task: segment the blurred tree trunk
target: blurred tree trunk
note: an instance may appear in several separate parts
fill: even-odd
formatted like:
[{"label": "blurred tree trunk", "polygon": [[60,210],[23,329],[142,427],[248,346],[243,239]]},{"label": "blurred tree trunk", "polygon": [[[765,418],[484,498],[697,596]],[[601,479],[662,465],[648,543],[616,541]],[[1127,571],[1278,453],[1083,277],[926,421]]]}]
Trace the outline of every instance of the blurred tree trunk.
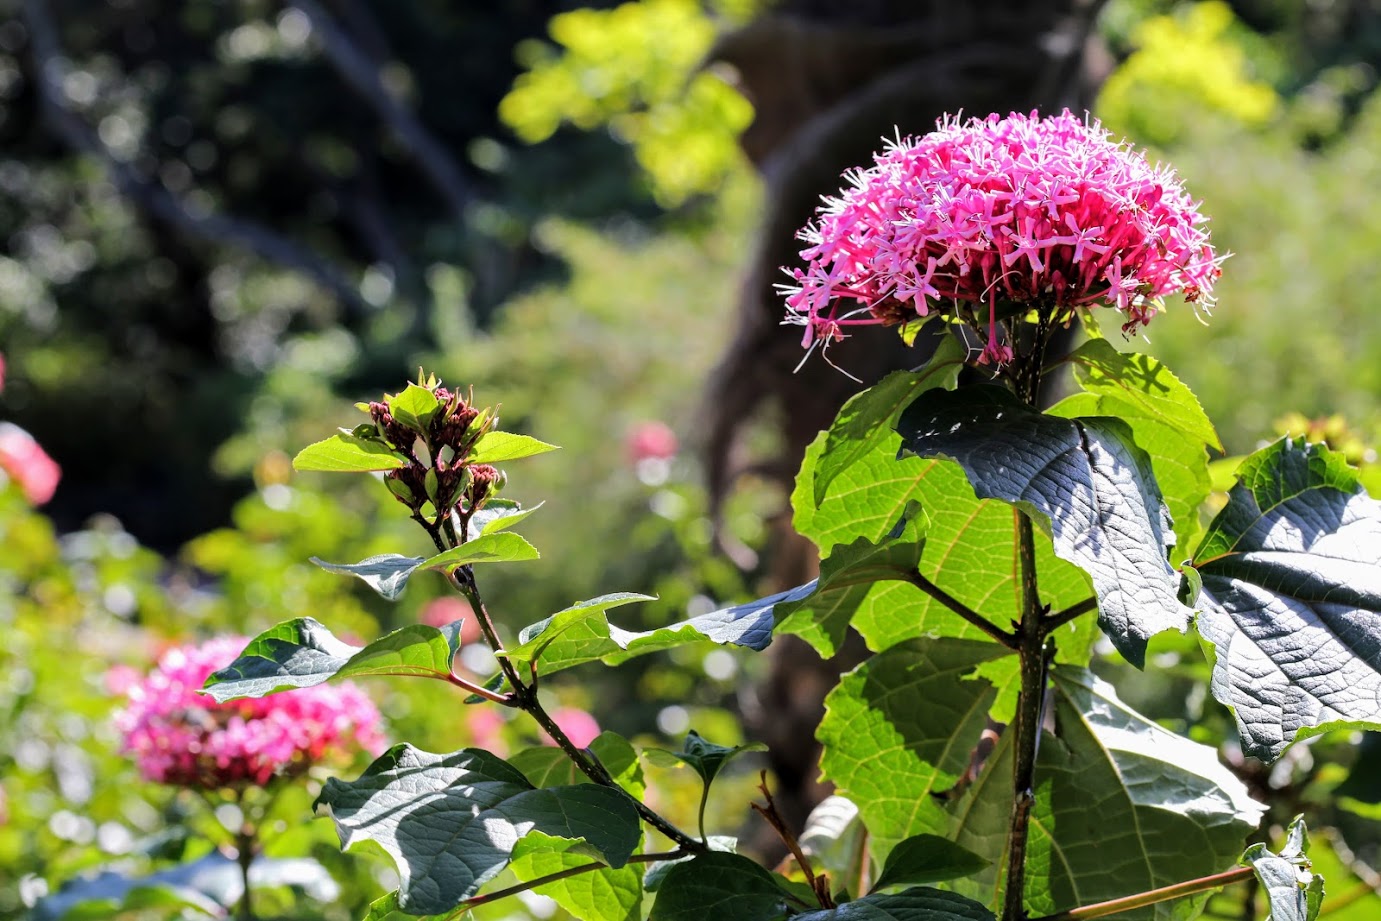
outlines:
[{"label": "blurred tree trunk", "polygon": [[[807,445],[861,386],[819,359],[792,373],[802,357],[798,336],[782,330],[783,302],[773,286],[782,267],[799,264],[797,232],[813,216],[822,195],[837,193],[844,169],[868,164],[882,137],[925,133],[944,113],[1085,110],[1109,65],[1090,35],[1103,0],[997,0],[976,4],[913,0],[862,0],[844,5],[817,0],[787,0],[750,25],[723,38],[711,57],[737,70],[741,89],[755,105],[756,117],[740,142],[766,183],[764,220],[741,288],[736,335],[707,392],[711,425],[707,457],[711,494],[717,507],[743,469],[775,471],[786,491]],[[840,674],[867,654],[855,636],[836,658],[823,663],[805,643],[786,635],[772,644],[772,671],[745,708],[752,732],[769,745],[769,760],[780,782],[779,807],[799,827],[828,789],[818,782],[818,749],[813,733],[823,713],[823,698]],[[891,370],[920,365],[935,347],[934,338],[907,349],[895,335],[877,332],[832,345],[830,360],[869,385]],[[814,546],[802,538],[785,533],[770,566],[771,592],[808,580],[819,565]],[[769,460],[740,457],[738,438],[766,409],[781,432],[782,454]],[[761,851],[773,851],[772,841],[759,840]]]}]

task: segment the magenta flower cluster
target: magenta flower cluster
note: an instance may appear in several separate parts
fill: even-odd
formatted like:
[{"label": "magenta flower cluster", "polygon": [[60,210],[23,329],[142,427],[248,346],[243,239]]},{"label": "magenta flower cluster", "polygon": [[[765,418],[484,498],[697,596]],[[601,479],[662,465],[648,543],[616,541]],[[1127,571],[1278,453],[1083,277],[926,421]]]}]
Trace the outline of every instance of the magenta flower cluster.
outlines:
[{"label": "magenta flower cluster", "polygon": [[918,317],[988,308],[988,343],[980,362],[1011,361],[1011,348],[998,340],[995,315],[999,301],[1050,308],[1052,319],[1067,323],[1076,307],[1107,303],[1126,314],[1125,332],[1133,332],[1155,315],[1165,296],[1183,291],[1186,300],[1210,309],[1219,262],[1201,225],[1206,221],[1169,168],[1152,167],[1140,153],[1112,140],[1098,122],[1081,119],[1067,111],[1049,118],[1016,114],[965,121],[947,117],[925,137],[889,142],[872,168],[845,174],[852,187],[825,201],[816,220],[801,232],[807,269],[790,271],[795,283],[780,286],[787,296],[788,322],[806,326],[803,346],[840,339],[845,325],[899,324]]},{"label": "magenta flower cluster", "polygon": [[242,638],[218,638],[198,646],[174,647],[163,654],[150,675],[127,682],[128,705],[115,714],[115,724],[124,737],[123,749],[136,757],[141,774],[151,781],[207,789],[249,784],[262,785],[277,775],[297,774],[323,759],[362,748],[377,756],[385,746],[379,712],[364,692],[350,682],[293,690],[258,699],[245,699],[219,704],[198,692],[210,674],[232,662],[248,642]]}]

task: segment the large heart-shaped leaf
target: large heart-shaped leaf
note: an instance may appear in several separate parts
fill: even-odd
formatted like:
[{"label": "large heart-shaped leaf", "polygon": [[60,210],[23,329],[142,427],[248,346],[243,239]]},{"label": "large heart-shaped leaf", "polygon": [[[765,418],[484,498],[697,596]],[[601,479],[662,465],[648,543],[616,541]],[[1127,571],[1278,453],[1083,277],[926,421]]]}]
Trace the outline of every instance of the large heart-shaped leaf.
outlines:
[{"label": "large heart-shaped leaf", "polygon": [[954,391],[932,391],[903,412],[897,427],[908,450],[924,457],[945,456],[961,464],[978,498],[1000,499],[1028,513],[1051,534],[1056,555],[1082,568],[1091,578],[1098,601],[1100,626],[1129,661],[1141,667],[1148,638],[1165,629],[1185,630],[1192,612],[1178,601],[1179,574],[1167,561],[1166,552],[1175,539],[1147,457],[1134,443],[1127,425],[1114,419],[1067,420],[1044,415],[1026,406],[1006,389],[994,386],[976,386]]},{"label": "large heart-shaped leaf", "polygon": [[1002,659],[1017,661],[1007,649],[994,643],[948,638],[903,641],[871,659],[845,676],[825,700],[826,713],[816,733],[824,748],[821,764],[822,773],[859,806],[876,854],[883,856],[902,840],[919,833],[947,834],[951,823],[938,795],[952,788],[969,768],[971,750],[978,742],[998,690],[976,674],[980,668]]},{"label": "large heart-shaped leaf", "polygon": [[[813,472],[811,508],[822,506],[833,481],[865,456],[876,452],[878,446],[890,440],[897,418],[921,394],[937,388],[953,389],[964,364],[967,350],[957,336],[945,336],[929,361],[921,370],[893,372],[872,387],[850,399],[841,409],[825,438],[820,461]],[[885,526],[897,519],[894,513]]]},{"label": "large heart-shaped leaf", "polygon": [[452,661],[461,644],[459,619],[440,628],[420,624],[408,625],[362,647],[343,642],[313,618],[300,618],[279,624],[254,638],[232,663],[210,675],[202,691],[220,703],[239,698],[258,698],[280,691],[314,686],[336,678],[392,675],[450,680]]},{"label": "large heart-shaped leaf", "polygon": [[703,921],[711,917],[728,917],[740,921],[775,921],[784,917],[786,907],[790,904],[802,905],[784,886],[785,881],[747,858],[730,853],[710,852],[670,866],[658,885],[657,898],[649,915],[649,921]]},{"label": "large heart-shaped leaf", "polygon": [[1369,497],[1341,456],[1322,446],[1282,439],[1244,460],[1227,504],[1210,525],[1193,562],[1202,578],[1197,627],[1217,653],[1211,688],[1215,698],[1233,709],[1246,751],[1265,760],[1278,756],[1292,741],[1344,725],[1381,728],[1381,503]]},{"label": "large heart-shaped leaf", "polygon": [[445,755],[431,754],[402,743],[380,757],[355,781],[328,780],[316,804],[332,816],[345,849],[361,839],[375,842],[394,858],[400,877],[398,904],[414,915],[446,911],[472,895],[509,863],[519,840],[533,830],[555,837],[582,840],[610,867],[623,867],[642,839],[639,818],[630,798],[621,791],[592,784],[536,789],[517,770],[490,753],[473,748]]},{"label": "large heart-shaped leaf", "polygon": [[[1226,869],[1237,861],[1245,835],[1256,826],[1266,807],[1252,800],[1242,782],[1218,762],[1216,750],[1176,735],[1124,706],[1109,685],[1082,669],[1057,666],[1051,672],[1050,708],[1056,732],[1044,735],[1039,752],[1027,861],[1026,905],[1031,914],[1041,915],[1152,889]],[[986,901],[1000,897],[1005,825],[1012,799],[1010,734],[1006,734],[980,775],[960,799],[950,805],[954,840],[995,863],[992,869],[952,885],[961,892]],[[1133,921],[1179,921],[1194,916],[1206,895],[1193,899],[1162,903],[1125,913]]]},{"label": "large heart-shaped leaf", "polygon": [[[1011,508],[1003,502],[975,498],[959,465],[950,461],[898,455],[903,439],[889,428],[868,440],[869,452],[853,451],[853,460],[837,472],[818,507],[814,503],[816,466],[823,464],[829,434],[821,434],[808,449],[793,493],[794,527],[820,547],[823,571],[835,571],[828,558],[846,550],[855,555],[874,547],[898,554],[910,552],[889,533],[911,505],[920,504],[926,524],[916,523],[919,573],[953,598],[1000,627],[1020,618],[1023,597],[1019,578],[1015,524]],[[924,635],[982,639],[987,635],[918,587],[900,580],[868,584],[854,583],[806,602],[812,617],[805,625],[799,612],[782,629],[802,634],[823,656],[832,654],[847,621],[875,652],[904,640]],[[1078,567],[1055,556],[1049,536],[1036,532],[1038,580],[1042,600],[1057,612],[1091,597],[1090,579]],[[1090,616],[1061,629],[1057,637],[1059,660],[1085,664],[1097,631]],[[852,449],[853,445],[845,439],[836,450]]]}]

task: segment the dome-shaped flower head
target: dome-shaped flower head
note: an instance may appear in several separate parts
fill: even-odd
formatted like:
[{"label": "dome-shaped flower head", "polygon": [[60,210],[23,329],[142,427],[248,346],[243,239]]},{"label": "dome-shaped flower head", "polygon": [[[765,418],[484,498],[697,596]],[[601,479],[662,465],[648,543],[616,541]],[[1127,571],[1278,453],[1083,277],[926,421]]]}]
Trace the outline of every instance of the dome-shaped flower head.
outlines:
[{"label": "dome-shaped flower head", "polygon": [[276,775],[299,773],[324,759],[362,748],[377,756],[384,748],[380,714],[365,693],[349,682],[293,690],[257,699],[242,699],[221,704],[197,692],[211,673],[233,662],[248,640],[233,637],[215,639],[201,645],[172,648],[162,655],[155,669],[141,680],[127,684],[128,705],[114,715],[115,724],[124,737],[123,750],[135,756],[142,776],[153,781],[207,789],[248,784],[263,785]]},{"label": "dome-shaped flower head", "polygon": [[845,174],[852,187],[825,202],[814,222],[801,231],[807,268],[790,271],[795,283],[784,286],[790,322],[806,326],[804,346],[841,338],[844,325],[901,324],[933,314],[952,314],[972,324],[986,307],[988,343],[980,362],[1011,361],[1011,348],[999,342],[995,314],[1010,304],[1039,309],[1050,322],[1069,322],[1077,308],[1106,303],[1125,313],[1124,331],[1132,333],[1157,313],[1164,297],[1177,293],[1208,310],[1220,268],[1196,207],[1170,169],[1152,166],[1125,143],[1115,143],[1097,121],[1086,121],[1067,112],[1049,118],[1016,114],[965,121],[948,117],[923,138],[889,142],[872,167]]}]

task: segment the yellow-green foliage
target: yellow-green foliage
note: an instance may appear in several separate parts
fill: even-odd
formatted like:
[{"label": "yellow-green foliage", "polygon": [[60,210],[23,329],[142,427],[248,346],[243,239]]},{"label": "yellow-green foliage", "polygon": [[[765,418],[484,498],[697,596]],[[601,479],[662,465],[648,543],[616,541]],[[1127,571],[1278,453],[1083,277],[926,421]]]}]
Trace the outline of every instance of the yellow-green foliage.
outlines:
[{"label": "yellow-green foliage", "polygon": [[1192,129],[1196,119],[1208,115],[1230,118],[1250,127],[1268,123],[1278,108],[1279,98],[1268,84],[1254,80],[1250,63],[1242,47],[1233,39],[1235,19],[1227,3],[1211,0],[1186,7],[1172,15],[1155,16],[1142,22],[1132,35],[1137,49],[1108,79],[1098,99],[1097,110],[1104,123],[1115,132],[1129,134],[1149,143],[1168,144],[1180,139]]},{"label": "yellow-green foliage", "polygon": [[674,205],[695,194],[715,190],[725,174],[742,164],[735,137],[752,121],[751,104],[713,73],[699,69],[715,37],[715,24],[695,0],[639,0],[608,11],[581,9],[553,17],[548,30],[560,50],[541,42],[527,42],[518,48],[519,59],[528,67],[499,106],[500,117],[522,139],[532,144],[549,138],[564,122],[588,131],[606,125],[617,137],[632,145],[638,162],[647,171],[655,198],[664,205]]}]

